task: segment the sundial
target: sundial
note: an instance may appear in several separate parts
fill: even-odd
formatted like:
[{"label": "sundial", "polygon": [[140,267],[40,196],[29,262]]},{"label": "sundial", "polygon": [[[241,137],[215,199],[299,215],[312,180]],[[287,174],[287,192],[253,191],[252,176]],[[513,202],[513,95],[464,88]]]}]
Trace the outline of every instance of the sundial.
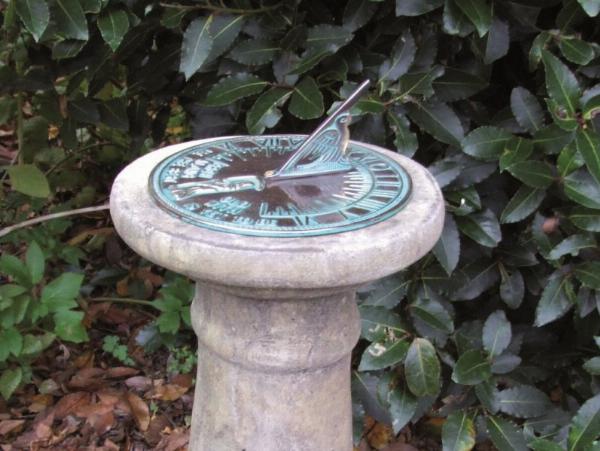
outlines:
[{"label": "sundial", "polygon": [[301,135],[275,135],[228,137],[218,138],[182,150],[161,161],[151,173],[149,183],[150,192],[160,207],[184,221],[203,228],[242,235],[273,237],[292,237],[313,236],[337,233],[363,228],[391,217],[405,205],[411,193],[411,179],[403,167],[395,160],[360,143],[349,140],[348,125],[351,119],[349,111],[369,86],[366,80],[308,137]]}]

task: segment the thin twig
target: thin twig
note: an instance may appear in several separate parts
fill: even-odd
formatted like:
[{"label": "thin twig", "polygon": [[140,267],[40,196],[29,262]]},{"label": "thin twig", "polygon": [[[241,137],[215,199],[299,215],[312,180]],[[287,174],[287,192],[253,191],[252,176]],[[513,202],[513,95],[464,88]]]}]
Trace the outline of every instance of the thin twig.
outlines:
[{"label": "thin twig", "polygon": [[99,206],[88,207],[56,213],[46,215],[28,220],[0,229],[0,237],[7,235],[13,231],[43,222],[58,218],[87,213],[105,210],[109,210],[109,203],[98,205]]}]

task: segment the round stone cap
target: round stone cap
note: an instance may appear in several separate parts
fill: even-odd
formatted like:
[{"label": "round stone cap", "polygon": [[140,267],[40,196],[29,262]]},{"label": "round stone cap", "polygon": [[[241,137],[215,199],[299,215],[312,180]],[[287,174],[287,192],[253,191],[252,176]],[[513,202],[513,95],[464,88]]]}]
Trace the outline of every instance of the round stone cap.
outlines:
[{"label": "round stone cap", "polygon": [[376,146],[360,143],[375,152],[382,153],[400,163],[412,179],[412,194],[403,209],[389,219],[364,228],[331,235],[282,238],[247,236],[211,230],[188,223],[172,215],[158,205],[149,191],[149,178],[154,167],[167,157],[186,148],[210,141],[210,139],[183,143],[162,148],[139,158],[123,169],[114,182],[110,198],[110,210],[117,232],[132,249],[152,262],[193,279],[235,289],[248,288],[259,290],[326,290],[357,286],[383,277],[405,268],[428,252],[438,240],[444,223],[444,201],[437,183],[427,170],[412,160]]}]

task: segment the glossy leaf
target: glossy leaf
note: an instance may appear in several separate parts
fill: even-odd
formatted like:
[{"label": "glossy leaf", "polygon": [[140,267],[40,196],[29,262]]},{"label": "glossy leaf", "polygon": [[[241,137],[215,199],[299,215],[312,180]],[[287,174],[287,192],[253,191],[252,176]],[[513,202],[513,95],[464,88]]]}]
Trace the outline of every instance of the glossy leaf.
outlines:
[{"label": "glossy leaf", "polygon": [[36,41],[39,41],[50,21],[50,15],[48,6],[45,0],[20,0],[15,2],[16,11],[26,28],[33,36]]},{"label": "glossy leaf", "polygon": [[529,186],[524,185],[519,188],[515,194],[510,200],[500,215],[500,222],[503,224],[508,224],[521,221],[536,211],[546,196],[546,192],[543,190],[529,187]]},{"label": "glossy leaf", "polygon": [[486,421],[487,429],[493,443],[499,451],[524,451],[528,450],[522,430],[518,429],[513,423],[500,417],[489,416]]},{"label": "glossy leaf", "polygon": [[443,0],[396,0],[396,16],[418,16],[424,14],[433,10],[443,5]]},{"label": "glossy leaf", "polygon": [[456,3],[462,11],[469,19],[475,27],[480,37],[484,36],[488,31],[492,24],[493,12],[492,4],[486,0],[455,0]]},{"label": "glossy leaf", "polygon": [[398,433],[406,426],[413,416],[417,408],[417,400],[414,395],[410,392],[406,386],[403,385],[399,387],[395,387],[390,393],[389,398],[389,412],[392,419],[392,426],[394,433]]},{"label": "glossy leaf", "polygon": [[499,168],[501,173],[507,168],[512,165],[519,162],[524,161],[533,153],[533,141],[519,137],[514,137],[507,141],[502,154],[499,160]]},{"label": "glossy leaf", "polygon": [[557,161],[557,168],[561,176],[564,177],[570,174],[576,170],[582,167],[585,163],[581,155],[573,144],[571,144],[564,148],[559,155]]},{"label": "glossy leaf", "polygon": [[206,60],[207,63],[214,60],[225,52],[235,40],[239,34],[244,23],[244,16],[240,15],[236,16],[232,15],[219,14],[212,16],[209,26],[209,33],[212,38],[212,45],[208,56]]},{"label": "glossy leaf", "polygon": [[488,316],[483,328],[483,342],[484,348],[490,356],[499,356],[508,346],[512,338],[512,331],[511,324],[507,319],[503,310],[497,310]]},{"label": "glossy leaf", "polygon": [[455,220],[451,214],[446,214],[444,222],[444,227],[441,235],[438,241],[432,250],[434,254],[439,262],[449,275],[451,275],[458,263],[460,255],[460,239]]},{"label": "glossy leaf", "polygon": [[485,64],[490,64],[506,55],[508,51],[510,42],[509,27],[507,23],[497,17],[493,17],[491,25],[487,34],[484,38],[485,48],[483,60]]},{"label": "glossy leaf", "polygon": [[512,416],[520,418],[528,418],[540,416],[546,412],[551,406],[550,400],[546,394],[540,390],[532,386],[524,385],[521,385],[500,391],[497,396],[499,410]]},{"label": "glossy leaf", "polygon": [[524,129],[532,133],[538,130],[543,126],[544,120],[544,114],[540,104],[535,96],[531,94],[528,90],[522,87],[514,87],[511,93],[510,102],[511,110],[517,121]]},{"label": "glossy leaf", "polygon": [[394,341],[375,342],[368,346],[363,353],[358,369],[360,371],[370,371],[383,369],[397,364],[403,361],[407,353],[409,346],[409,342],[403,339],[399,339]]},{"label": "glossy leaf", "polygon": [[569,216],[569,220],[579,228],[591,232],[600,232],[600,210],[594,210],[588,209],[581,207],[576,207]]},{"label": "glossy leaf", "polygon": [[578,2],[589,17],[596,17],[600,11],[600,0],[577,0]]},{"label": "glossy leaf", "polygon": [[572,420],[568,437],[568,445],[567,449],[570,451],[577,451],[586,449],[600,434],[600,395],[596,395],[587,401],[581,406]]},{"label": "glossy leaf", "polygon": [[387,117],[389,121],[390,127],[394,132],[395,135],[394,144],[399,153],[408,157],[412,157],[418,148],[418,142],[416,134],[410,130],[410,123],[405,116],[396,114],[393,112],[389,112]]},{"label": "glossy leaf", "polygon": [[456,221],[459,229],[467,236],[483,246],[490,247],[496,247],[501,240],[502,236],[499,223],[494,213],[488,210],[482,212],[460,217],[456,217]]},{"label": "glossy leaf", "polygon": [[183,38],[181,54],[181,59],[179,69],[185,76],[186,80],[190,79],[202,66],[207,59],[211,51],[213,43],[213,39],[209,33],[209,29],[211,25],[212,16],[207,17],[199,17],[195,19],[189,24],[184,33]]},{"label": "glossy leaf", "polygon": [[581,154],[590,173],[600,185],[600,136],[592,130],[578,130],[575,136],[575,143],[577,151]]},{"label": "glossy leaf", "polygon": [[592,375],[600,375],[600,357],[594,357],[584,362],[583,367],[586,371]]},{"label": "glossy leaf", "polygon": [[443,103],[432,102],[428,102],[417,105],[410,105],[408,109],[409,117],[421,127],[435,138],[445,143],[459,147],[463,138],[464,132],[460,121],[453,110],[447,105]]},{"label": "glossy leaf", "polygon": [[275,42],[263,39],[255,39],[251,40],[242,41],[233,48],[228,55],[232,59],[242,64],[251,65],[261,65],[272,61],[274,57],[281,49],[279,45]]},{"label": "glossy leaf", "polygon": [[281,114],[278,109],[287,99],[291,95],[292,91],[288,89],[279,87],[275,87],[266,91],[258,97],[256,101],[246,114],[246,126],[250,134],[261,134],[265,129],[275,126],[281,117]]},{"label": "glossy leaf", "polygon": [[389,333],[393,333],[396,337],[406,334],[400,317],[396,314],[383,307],[375,306],[360,306],[359,308],[361,319],[361,333],[362,337],[372,342],[384,339]]},{"label": "glossy leaf", "polygon": [[448,334],[454,332],[454,326],[453,321],[447,310],[438,302],[436,300],[418,297],[416,301],[409,305],[411,314],[418,318],[430,327]]},{"label": "glossy leaf", "polygon": [[204,104],[208,106],[216,106],[227,105],[234,102],[239,99],[260,93],[267,85],[267,82],[262,80],[257,76],[245,73],[240,73],[235,75],[222,79],[209,90]]},{"label": "glossy leaf", "polygon": [[405,373],[406,381],[411,392],[416,396],[436,395],[440,387],[440,379],[441,367],[433,345],[427,339],[421,338],[415,338],[410,346],[405,359]]},{"label": "glossy leaf", "polygon": [[542,50],[542,60],[544,64],[546,76],[546,86],[550,97],[566,110],[569,116],[574,116],[579,103],[579,99],[581,95],[581,90],[578,81],[568,67],[557,58],[546,50]]},{"label": "glossy leaf", "polygon": [[566,238],[553,248],[548,255],[549,259],[555,260],[559,259],[565,255],[569,254],[576,257],[582,249],[591,248],[596,248],[596,241],[592,235],[580,234],[575,234]]},{"label": "glossy leaf", "polygon": [[570,299],[568,294],[570,283],[568,278],[555,275],[548,281],[543,291],[536,310],[535,317],[535,325],[539,327],[547,324],[563,316],[573,305],[575,299]]},{"label": "glossy leaf", "polygon": [[579,170],[564,178],[564,186],[565,194],[572,200],[585,207],[593,209],[600,209],[600,185],[586,170]]},{"label": "glossy leaf", "polygon": [[398,78],[406,73],[414,60],[416,49],[415,41],[409,30],[405,30],[395,44],[391,51],[390,59],[385,60],[379,68],[379,80],[396,81]]},{"label": "glossy leaf", "polygon": [[463,140],[461,144],[463,152],[475,158],[483,160],[495,160],[500,157],[508,141],[511,139],[512,135],[504,130],[497,127],[485,126],[476,129],[469,133]]},{"label": "glossy leaf", "polygon": [[581,65],[586,65],[594,58],[595,54],[594,49],[591,44],[576,38],[568,38],[562,37],[559,41],[559,47],[563,56],[568,60],[573,63]]},{"label": "glossy leaf", "polygon": [[352,32],[345,28],[340,26],[325,24],[317,25],[309,29],[306,41],[306,48],[310,51],[326,51],[334,53],[340,48],[348,43],[353,37]]},{"label": "glossy leaf", "polygon": [[548,187],[555,181],[551,166],[544,162],[531,160],[514,163],[506,169],[516,178],[525,184],[533,188],[543,189]]},{"label": "glossy leaf", "polygon": [[433,84],[437,97],[441,100],[446,102],[464,99],[470,97],[488,86],[488,80],[481,75],[456,68],[447,67],[442,76],[434,80]]},{"label": "glossy leaf", "polygon": [[443,451],[470,451],[475,445],[475,428],[472,419],[463,411],[458,411],[449,415],[443,425],[442,430],[442,443]]},{"label": "glossy leaf", "polygon": [[317,118],[323,115],[324,107],[323,97],[315,80],[311,77],[306,76],[302,79],[299,84],[295,86],[290,102],[289,111],[295,116],[302,119],[310,119]]},{"label": "glossy leaf", "polygon": [[351,31],[355,31],[368,23],[377,10],[376,4],[368,0],[351,0],[346,3],[344,10],[342,22],[345,28]]},{"label": "glossy leaf", "polygon": [[54,0],[53,6],[53,19],[56,20],[60,35],[66,38],[70,38],[87,41],[89,36],[88,29],[88,24],[79,0]]},{"label": "glossy leaf", "polygon": [[506,276],[502,274],[502,281],[500,285],[500,296],[506,305],[513,309],[519,308],[524,298],[525,288],[524,280],[520,271],[514,270]]},{"label": "glossy leaf", "polygon": [[104,12],[98,18],[97,24],[102,36],[105,41],[111,48],[114,52],[118,48],[129,28],[129,20],[127,14],[124,10],[116,9],[112,9]]},{"label": "glossy leaf", "polygon": [[491,368],[490,363],[481,351],[476,349],[472,349],[467,351],[459,357],[452,373],[452,380],[458,384],[467,385],[476,385],[487,380],[491,377]]},{"label": "glossy leaf", "polygon": [[584,286],[597,290],[600,290],[600,262],[596,261],[589,261],[584,263],[580,264],[575,267],[574,272],[577,278],[581,281]]}]

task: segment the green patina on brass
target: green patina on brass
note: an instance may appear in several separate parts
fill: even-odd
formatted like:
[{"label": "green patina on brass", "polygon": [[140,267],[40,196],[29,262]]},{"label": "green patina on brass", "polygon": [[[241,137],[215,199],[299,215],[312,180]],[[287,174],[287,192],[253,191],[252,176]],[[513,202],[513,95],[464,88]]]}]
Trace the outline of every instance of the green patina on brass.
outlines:
[{"label": "green patina on brass", "polygon": [[216,138],[180,151],[158,164],[150,176],[150,191],[160,206],[185,221],[208,229],[245,235],[276,237],[293,237],[323,235],[358,229],[381,221],[395,214],[407,202],[411,189],[411,181],[405,170],[394,160],[359,143],[349,141],[348,125],[350,117],[347,111],[356,101],[367,86],[366,81],[329,117],[307,139],[300,135],[278,135]]}]

